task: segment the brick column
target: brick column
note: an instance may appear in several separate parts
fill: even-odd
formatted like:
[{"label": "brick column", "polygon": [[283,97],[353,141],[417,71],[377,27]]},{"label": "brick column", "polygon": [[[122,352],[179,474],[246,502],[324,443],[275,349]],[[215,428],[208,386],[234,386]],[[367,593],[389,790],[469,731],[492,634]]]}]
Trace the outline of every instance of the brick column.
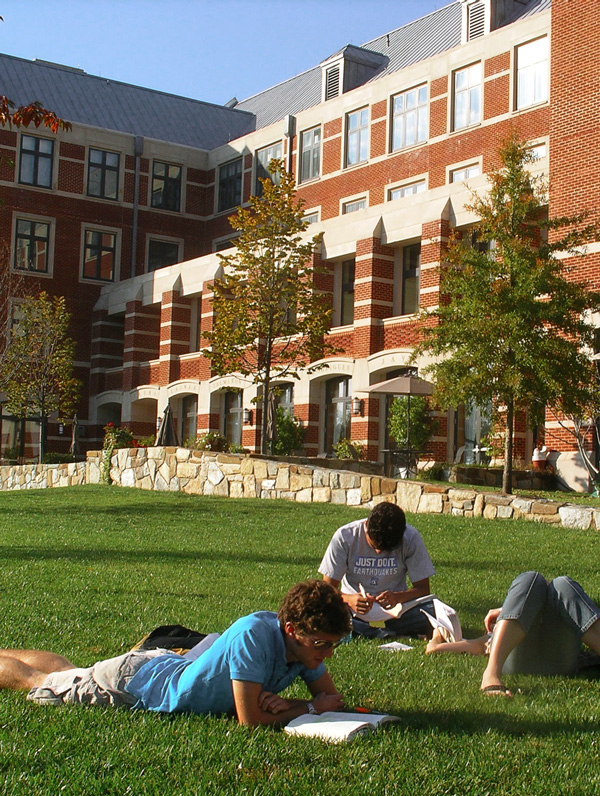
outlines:
[{"label": "brick column", "polygon": [[144,306],[141,300],[133,300],[126,304],[124,339],[122,387],[124,391],[128,391],[137,386],[139,364],[158,357],[159,351],[160,317],[158,308],[153,306]]},{"label": "brick column", "polygon": [[179,379],[179,356],[190,351],[191,303],[191,299],[187,297],[182,297],[179,290],[175,289],[162,294],[160,313],[160,385],[164,386]]},{"label": "brick column", "polygon": [[380,350],[382,346],[382,333],[381,320],[392,315],[393,307],[394,248],[382,245],[378,237],[365,240],[357,241],[355,273],[354,344],[354,356],[358,358],[365,357]]}]

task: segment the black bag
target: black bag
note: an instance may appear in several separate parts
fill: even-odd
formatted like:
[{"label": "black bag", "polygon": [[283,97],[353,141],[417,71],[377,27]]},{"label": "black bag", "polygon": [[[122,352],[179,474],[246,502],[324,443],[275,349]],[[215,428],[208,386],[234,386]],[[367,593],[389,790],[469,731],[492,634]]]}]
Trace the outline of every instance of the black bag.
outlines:
[{"label": "black bag", "polygon": [[161,648],[171,650],[181,654],[189,650],[205,638],[207,634],[192,630],[180,625],[164,625],[156,628],[144,637],[131,649],[150,650]]}]

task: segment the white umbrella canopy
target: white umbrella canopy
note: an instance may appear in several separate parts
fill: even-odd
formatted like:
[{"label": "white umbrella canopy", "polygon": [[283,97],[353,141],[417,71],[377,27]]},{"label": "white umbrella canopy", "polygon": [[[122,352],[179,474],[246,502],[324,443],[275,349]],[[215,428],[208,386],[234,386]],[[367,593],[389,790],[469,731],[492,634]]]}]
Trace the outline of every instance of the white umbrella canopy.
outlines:
[{"label": "white umbrella canopy", "polygon": [[365,390],[365,392],[372,393],[391,394],[396,395],[418,396],[432,395],[435,386],[430,382],[415,376],[399,376],[373,385]]}]

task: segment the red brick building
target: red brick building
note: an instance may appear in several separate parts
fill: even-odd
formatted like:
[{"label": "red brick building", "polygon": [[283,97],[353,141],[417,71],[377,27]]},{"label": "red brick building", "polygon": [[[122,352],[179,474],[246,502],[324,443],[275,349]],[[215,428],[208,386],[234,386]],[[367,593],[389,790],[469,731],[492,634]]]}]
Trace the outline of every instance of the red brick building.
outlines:
[{"label": "red brick building", "polygon": [[[237,376],[215,377],[200,351],[203,331],[212,328],[211,281],[220,273],[217,252],[233,244],[227,216],[253,193],[270,157],[281,156],[295,175],[310,223],[309,233],[324,232],[319,259],[327,265],[334,312],[331,338],[343,352],[327,360],[328,367],[285,386],[282,397],[307,427],[306,453],[327,456],[338,438],[348,436],[366,446],[369,459],[382,460],[386,447],[387,400],[367,392],[375,383],[406,372],[417,333],[416,310],[439,302],[439,267],[451,228],[468,228],[476,219],[463,209],[471,190],[484,191],[487,171],[497,166],[497,145],[513,129],[532,144],[537,158],[533,168],[550,176],[550,214],[595,210],[599,180],[599,27],[592,2],[577,3],[577,20],[565,0],[457,0],[443,8],[359,47],[348,45],[312,69],[244,101],[221,107],[109,81],[64,67],[1,56],[0,91],[18,102],[38,98],[73,123],[73,131],[53,137],[38,131],[1,131],[0,229],[12,247],[14,268],[38,250],[33,270],[23,272],[41,288],[67,296],[73,315],[80,373],[89,389],[83,410],[91,441],[107,421],[123,422],[141,436],[152,433],[168,402],[172,406],[180,439],[213,429],[251,448],[259,448],[259,413],[255,409],[256,388]],[[485,430],[485,411],[459,409],[440,415],[433,447],[438,461],[453,460],[459,450],[472,457]],[[594,287],[600,287],[599,242],[577,266]],[[577,458],[566,442],[551,442],[562,451],[559,464],[568,479]],[[524,459],[531,458],[533,436],[523,427],[517,445]]]}]

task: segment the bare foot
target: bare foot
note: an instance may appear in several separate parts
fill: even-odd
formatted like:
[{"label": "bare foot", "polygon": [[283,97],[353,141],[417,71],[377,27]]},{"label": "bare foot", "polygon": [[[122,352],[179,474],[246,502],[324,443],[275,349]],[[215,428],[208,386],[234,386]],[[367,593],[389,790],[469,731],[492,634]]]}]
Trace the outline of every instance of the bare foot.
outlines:
[{"label": "bare foot", "polygon": [[439,628],[436,627],[433,632],[431,640],[427,644],[425,652],[428,654],[436,651],[441,645],[446,643],[446,640],[442,634]]}]

